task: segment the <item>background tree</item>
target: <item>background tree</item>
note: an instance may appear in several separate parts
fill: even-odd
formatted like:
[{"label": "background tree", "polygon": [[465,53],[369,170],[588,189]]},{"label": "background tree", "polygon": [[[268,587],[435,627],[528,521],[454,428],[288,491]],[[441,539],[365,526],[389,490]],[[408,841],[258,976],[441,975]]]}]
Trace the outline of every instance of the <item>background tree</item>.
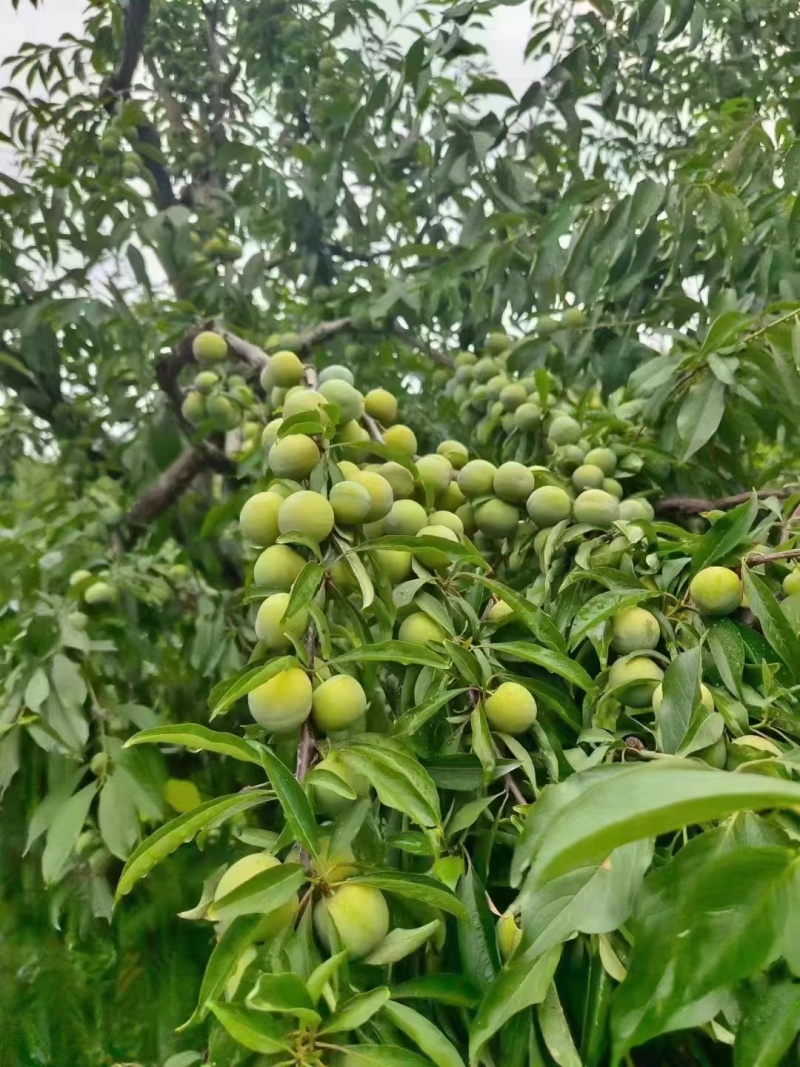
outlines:
[{"label": "background tree", "polygon": [[[173,856],[108,929],[113,891],[123,862],[146,833],[194,803],[259,783],[259,769],[170,746],[121,748],[133,732],[179,722],[207,723],[207,694],[248,664],[255,639],[241,593],[251,569],[234,521],[265,469],[246,427],[264,415],[259,375],[269,352],[289,348],[319,369],[346,362],[363,392],[380,385],[397,395],[423,455],[470,426],[469,451],[492,461],[551,462],[546,434],[521,432],[481,394],[458,351],[492,351],[497,330],[509,331],[501,373],[559,397],[628,456],[625,487],[651,495],[665,521],[742,505],[731,521],[695,541],[666,521],[633,571],[637,581],[662,570],[662,590],[684,596],[687,559],[727,561],[762,544],[788,552],[800,409],[798,367],[796,62],[798,21],[785,4],[532,4],[528,53],[543,71],[519,99],[486,65],[482,29],[496,3],[425,4],[389,15],[374,4],[135,0],[123,5],[91,2],[84,32],[50,48],[29,45],[7,63],[11,111],[5,136],[19,169],[3,176],[0,290],[1,482],[4,685],[0,725],[0,780],[5,792],[3,980],[8,1022],[0,1042],[6,1062],[108,1062],[110,1057],[160,1064],[176,1049],[198,1047],[171,1030],[191,1013],[208,953],[208,936],[171,918],[231,854],[227,830],[210,833],[205,852]],[[715,697],[729,738],[771,725],[786,776],[794,743],[790,680],[759,665],[795,655],[784,628],[750,598],[770,651],[752,637],[746,690]],[[224,333],[235,374],[212,419],[191,417],[192,337],[207,323]],[[541,569],[524,537],[510,559],[482,547],[504,580],[519,571],[530,601],[567,629],[590,590],[577,580],[561,614],[534,580]],[[564,1010],[579,1044],[590,1041],[579,1007],[550,998],[535,1027],[555,1061]],[[578,741],[557,731],[536,746],[536,772],[544,782],[579,769],[562,755]],[[709,1056],[710,1038],[695,1035],[664,1047],[665,1062]],[[578,943],[615,978],[610,929]],[[520,1056],[519,1018],[503,1030],[501,1060]],[[697,645],[697,631],[678,631],[669,658]],[[246,846],[260,841],[244,815],[233,831]],[[606,739],[589,738],[590,762],[607,756]],[[747,501],[754,487],[771,501],[763,512]],[[517,815],[500,819],[500,836],[520,829]],[[587,415],[597,383],[606,405]],[[461,1023],[437,1019],[452,1038]]]}]

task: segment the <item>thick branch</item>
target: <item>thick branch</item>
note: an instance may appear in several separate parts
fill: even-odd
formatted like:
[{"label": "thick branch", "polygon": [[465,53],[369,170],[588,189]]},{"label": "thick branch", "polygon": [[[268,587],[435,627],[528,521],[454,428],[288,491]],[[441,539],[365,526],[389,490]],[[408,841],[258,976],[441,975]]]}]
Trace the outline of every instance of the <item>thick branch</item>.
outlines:
[{"label": "thick branch", "polygon": [[410,331],[398,326],[394,326],[391,331],[397,338],[402,340],[411,347],[420,351],[430,358],[433,362],[450,369],[454,364],[453,358],[435,349],[428,344],[417,337]]},{"label": "thick branch", "polygon": [[168,124],[175,135],[188,136],[190,131],[185,123],[181,106],[169,91],[165,82],[154,60],[150,57],[145,57],[145,64],[150,74],[157,93],[163,105]]},{"label": "thick branch", "polygon": [[[381,333],[380,327],[368,327],[366,331],[360,331],[351,317],[321,323],[312,329],[300,335],[294,347],[298,354],[306,354],[315,346],[322,343],[342,333],[374,332]],[[433,348],[403,327],[392,326],[390,332],[396,337],[411,347],[421,351],[434,362],[446,367],[453,367],[453,360],[449,356]]]},{"label": "thick branch", "polygon": [[163,514],[191,484],[195,477],[209,466],[208,455],[194,446],[189,446],[134,503],[124,520],[129,535],[126,539],[129,543],[137,537],[141,530]]},{"label": "thick branch", "polygon": [[117,95],[128,95],[131,84],[143,50],[146,27],[150,9],[150,0],[128,0],[125,12],[122,52],[117,69],[108,81],[108,90]]},{"label": "thick branch", "polygon": [[[714,510],[728,510],[748,501],[753,492],[745,492],[740,494],[714,499],[691,497],[677,497],[665,498],[657,503],[655,509],[658,514],[693,515]],[[756,491],[756,495],[760,500],[772,497],[784,499],[796,494],[800,493],[800,487],[791,488],[781,487]]]}]

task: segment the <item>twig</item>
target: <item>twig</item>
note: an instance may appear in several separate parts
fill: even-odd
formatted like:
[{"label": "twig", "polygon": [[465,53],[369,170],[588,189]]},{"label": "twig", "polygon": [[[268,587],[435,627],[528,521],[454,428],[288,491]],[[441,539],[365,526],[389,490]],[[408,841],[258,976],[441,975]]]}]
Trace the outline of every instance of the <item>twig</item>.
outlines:
[{"label": "twig", "polygon": [[749,567],[759,566],[767,563],[785,560],[800,558],[800,549],[794,549],[759,555],[755,555],[744,557],[740,562]]},{"label": "twig", "polygon": [[267,365],[269,361],[268,355],[258,346],[226,330],[218,331],[227,342],[234,355],[260,373]]},{"label": "twig", "polygon": [[[752,492],[745,492],[735,495],[714,499],[680,496],[663,499],[657,503],[655,509],[658,514],[668,514],[691,515],[714,510],[728,510],[748,501],[752,497]],[[800,493],[800,487],[791,488],[781,487],[780,488],[764,489],[756,491],[757,499],[764,499],[772,497],[784,499],[796,494]]]},{"label": "twig", "polygon": [[[310,719],[306,719],[302,727],[300,743],[297,751],[296,777],[301,783],[309,771],[316,749],[315,739]],[[313,622],[307,629],[304,641],[307,653],[308,662],[307,669],[309,673],[313,672],[316,646],[316,632]]]},{"label": "twig", "polygon": [[183,112],[181,106],[169,91],[164,80],[159,71],[154,59],[147,55],[144,61],[153,81],[156,92],[162,102],[168,123],[173,133],[182,136],[188,136],[190,132],[183,118]]},{"label": "twig", "polygon": [[449,368],[454,367],[454,362],[451,357],[439,351],[417,337],[410,331],[402,327],[396,326],[392,326],[392,332],[397,338],[402,340],[411,347],[415,348],[425,354],[434,362],[442,366]]},{"label": "twig", "polygon": [[198,474],[209,466],[208,455],[193,445],[186,449],[134,503],[125,517],[124,523],[127,528],[126,543],[129,547],[143,529],[161,515],[189,486]]},{"label": "twig", "polygon": [[362,421],[369,435],[371,440],[377,443],[384,443],[384,438],[376,421],[370,416],[365,413],[362,417]]},{"label": "twig", "polygon": [[526,805],[529,803],[526,799],[517,785],[511,773],[509,771],[504,777],[507,790],[514,798],[518,805]]}]

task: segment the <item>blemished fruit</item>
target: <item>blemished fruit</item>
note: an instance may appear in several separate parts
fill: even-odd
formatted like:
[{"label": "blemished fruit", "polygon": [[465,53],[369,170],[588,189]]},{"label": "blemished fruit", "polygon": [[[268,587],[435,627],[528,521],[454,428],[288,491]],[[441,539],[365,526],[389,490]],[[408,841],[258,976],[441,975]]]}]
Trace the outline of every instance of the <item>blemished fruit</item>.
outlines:
[{"label": "blemished fruit", "polygon": [[[700,694],[700,702],[708,713],[714,712],[715,708],[713,697],[710,691],[705,685],[701,683],[699,688]],[[660,711],[663,700],[663,685],[659,684],[653,692],[652,697],[652,705],[654,712],[658,715]]]},{"label": "blemished fruit", "polygon": [[573,503],[573,513],[576,522],[603,527],[609,526],[618,519],[620,506],[619,502],[615,497],[601,489],[587,489],[580,493]]},{"label": "blemished fruit", "polygon": [[408,552],[394,550],[378,549],[375,553],[376,566],[380,572],[384,573],[391,585],[397,585],[410,577],[412,572],[412,555]]},{"label": "blemished fruit", "polygon": [[376,388],[369,391],[364,398],[365,413],[384,426],[389,426],[396,421],[398,410],[398,404],[394,395],[387,390],[380,388]]},{"label": "blemished fruit", "polygon": [[498,920],[496,926],[497,944],[501,959],[505,963],[511,958],[522,940],[522,930],[518,925],[515,915],[511,912],[505,912]]},{"label": "blemished fruit", "polygon": [[611,477],[615,472],[617,464],[617,459],[616,455],[610,448],[604,447],[597,447],[589,450],[584,457],[584,463],[600,467],[605,477]]},{"label": "blemished fruit", "polygon": [[96,606],[101,606],[115,603],[117,599],[117,591],[115,587],[108,582],[101,580],[97,580],[86,588],[83,594],[83,599],[87,605]]},{"label": "blemished fruit", "polygon": [[[373,471],[362,471],[358,470],[349,475],[350,479],[366,489],[370,498],[370,508],[365,518],[366,522],[374,522],[385,517],[389,512],[392,506],[394,498],[391,484],[383,475]],[[413,481],[410,472],[406,471],[410,481],[413,489]]]},{"label": "blemished fruit", "polygon": [[491,462],[478,459],[469,461],[458,473],[458,486],[468,499],[489,494],[493,491],[494,479],[497,469]]},{"label": "blemished fruit", "polygon": [[330,379],[320,385],[319,391],[324,397],[326,402],[337,406],[341,412],[338,422],[342,424],[360,419],[364,411],[364,399],[361,393],[347,382],[339,379]]},{"label": "blemished fruit", "polygon": [[281,388],[288,388],[299,383],[302,379],[303,373],[303,365],[296,353],[288,350],[279,350],[270,355],[267,366],[262,374],[262,384],[265,389],[274,386]]},{"label": "blemished fruit", "polygon": [[435,494],[443,492],[449,484],[453,473],[452,466],[447,458],[439,454],[429,454],[421,457],[416,461],[416,465],[419,479],[423,486],[429,486]]},{"label": "blemished fruit", "polygon": [[223,395],[212,395],[205,401],[206,413],[217,428],[225,431],[234,429],[239,423],[241,415],[240,409],[231,399]]},{"label": "blemished fruit", "polygon": [[428,519],[429,526],[444,526],[451,530],[460,537],[464,534],[464,526],[462,520],[453,512],[445,510],[432,512]]},{"label": "blemished fruit", "polygon": [[332,486],[329,495],[330,503],[337,523],[343,525],[355,525],[366,520],[372,506],[372,501],[368,490],[358,482],[345,480]]},{"label": "blemished fruit", "polygon": [[534,490],[534,474],[522,464],[514,461],[509,461],[500,465],[495,472],[493,480],[493,490],[496,496],[502,500],[512,503],[524,503]]},{"label": "blemished fruit", "polygon": [[490,726],[503,733],[520,734],[530,728],[537,718],[537,703],[532,694],[521,684],[514,682],[503,682],[484,700],[484,710]]},{"label": "blemished fruit", "polygon": [[630,607],[619,612],[612,618],[612,635],[611,644],[615,651],[624,655],[638,650],[653,649],[658,645],[660,638],[660,629],[657,619],[648,610],[638,607]]},{"label": "blemished fruit", "polygon": [[567,415],[558,415],[552,421],[548,429],[548,438],[554,445],[564,445],[573,444],[579,440],[581,436],[581,426],[575,419]]},{"label": "blemished fruit", "polygon": [[270,468],[277,477],[287,477],[295,479],[307,477],[320,458],[320,453],[313,439],[303,434],[291,434],[276,441],[271,447],[268,454],[268,460]]},{"label": "blemished fruit", "polygon": [[600,489],[605,479],[603,471],[596,465],[585,462],[573,470],[571,480],[574,487],[578,492],[589,489]]},{"label": "blemished fruit", "polygon": [[312,705],[312,684],[307,674],[299,668],[289,668],[280,672],[248,694],[248,703],[250,712],[254,720],[269,733],[282,733],[296,729],[309,717]]},{"label": "blemished fruit", "polygon": [[557,486],[543,486],[534,490],[528,499],[526,504],[528,515],[538,527],[549,528],[570,517],[572,513],[573,502],[565,490]]},{"label": "blemished fruit", "polygon": [[610,668],[608,677],[609,689],[617,691],[614,695],[624,704],[633,708],[642,709],[651,706],[655,689],[663,680],[664,672],[657,664],[647,657],[634,657],[627,660],[617,660]]},{"label": "blemished fruit", "polygon": [[387,533],[395,535],[412,536],[418,533],[421,528],[427,524],[427,517],[424,507],[416,501],[404,499],[395,501],[385,519],[385,525]]},{"label": "blemished fruit", "polygon": [[437,453],[448,459],[452,467],[456,470],[460,470],[466,464],[469,454],[468,449],[464,445],[457,441],[448,439],[440,443],[437,447]]},{"label": "blemished fruit", "polygon": [[787,597],[800,592],[800,568],[794,568],[789,574],[785,576],[782,582],[782,588],[784,593]]},{"label": "blemished fruit", "polygon": [[358,680],[347,674],[338,674],[324,681],[314,690],[312,700],[312,716],[315,727],[326,733],[345,730],[364,715],[367,704],[366,693]]},{"label": "blemished fruit", "polygon": [[271,651],[288,651],[291,647],[290,634],[300,641],[308,626],[309,615],[306,608],[301,608],[289,618],[284,620],[290,597],[289,593],[281,592],[269,596],[261,603],[256,616],[254,627],[257,639],[264,642]]},{"label": "blemished fruit", "polygon": [[519,521],[519,512],[513,505],[499,499],[493,499],[480,504],[475,510],[475,521],[478,528],[482,533],[491,538],[500,539],[513,536],[517,529]]},{"label": "blemished fruit", "polygon": [[253,577],[255,584],[273,588],[280,591],[288,591],[294,581],[305,565],[305,561],[302,556],[288,545],[274,544],[263,551],[256,561],[254,568]]},{"label": "blemished fruit", "polygon": [[314,909],[314,926],[320,940],[328,951],[335,951],[328,933],[328,922],[333,924],[342,947],[351,959],[360,959],[366,956],[384,940],[389,931],[390,919],[388,907],[381,891],[370,886],[363,886],[345,882],[328,897],[318,902]]},{"label": "blemished fruit", "polygon": [[738,609],[742,602],[742,586],[738,575],[726,567],[712,566],[700,570],[691,581],[689,591],[692,600],[701,613],[711,615],[726,615]]},{"label": "blemished fruit", "polygon": [[[413,552],[424,566],[430,569],[440,570],[448,566],[451,558],[442,550],[435,548],[421,548]],[[457,543],[459,539],[457,534],[447,526],[427,525],[417,531],[417,537],[435,537],[445,540],[449,540]]]},{"label": "blemished fruit", "polygon": [[343,381],[353,387],[355,380],[352,371],[346,366],[338,364],[332,364],[320,371],[318,379],[320,386],[328,381],[337,380]]},{"label": "blemished fruit", "polygon": [[[335,753],[331,753],[316,765],[315,769],[332,774],[341,779],[343,783],[351,788],[358,798],[366,797],[369,793],[369,782],[366,777],[352,770]],[[316,807],[324,814],[334,816],[340,813],[353,801],[322,780],[311,779],[310,786],[311,795]]]},{"label": "blemished fruit", "polygon": [[445,640],[447,635],[443,629],[428,616],[421,612],[416,612],[407,616],[402,622],[399,628],[398,635],[399,640],[422,645],[426,645],[430,642],[440,642]]},{"label": "blemished fruit", "polygon": [[206,404],[203,396],[198,390],[191,390],[186,395],[181,405],[181,413],[185,420],[193,425],[202,421],[206,414]]},{"label": "blemished fruit", "polygon": [[228,346],[223,337],[212,331],[202,331],[195,336],[192,343],[192,352],[195,359],[198,363],[208,363],[219,362],[226,359],[228,354]]},{"label": "blemished fruit", "polygon": [[274,544],[279,534],[278,519],[278,513],[283,501],[282,497],[274,492],[260,492],[248,499],[243,506],[239,519],[240,527],[246,540],[258,547],[268,547]]},{"label": "blemished fruit", "polygon": [[296,533],[319,543],[329,536],[333,529],[335,518],[333,509],[329,501],[319,494],[309,490],[300,490],[287,498],[281,505],[278,515],[278,524],[281,535]]},{"label": "blemished fruit", "polygon": [[384,442],[388,448],[412,457],[417,453],[417,440],[415,435],[409,427],[401,424],[396,424],[388,428],[384,434]]}]

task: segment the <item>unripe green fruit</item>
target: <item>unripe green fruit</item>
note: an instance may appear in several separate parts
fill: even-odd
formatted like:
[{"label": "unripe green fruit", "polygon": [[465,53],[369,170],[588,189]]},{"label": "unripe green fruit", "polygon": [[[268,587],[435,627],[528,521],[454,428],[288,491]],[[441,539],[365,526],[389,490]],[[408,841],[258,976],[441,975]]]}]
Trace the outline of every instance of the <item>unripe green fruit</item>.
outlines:
[{"label": "unripe green fruit", "polygon": [[301,490],[287,498],[281,505],[278,515],[278,524],[281,534],[297,533],[318,543],[328,537],[332,531],[335,519],[333,509],[328,500],[319,494],[309,490]]},{"label": "unripe green fruit", "polygon": [[507,434],[511,434],[515,428],[514,418],[512,412],[507,412],[502,416],[501,423],[501,429]]},{"label": "unripe green fruit", "polygon": [[[391,484],[383,475],[373,471],[357,471],[349,475],[349,480],[365,488],[370,498],[370,507],[365,521],[374,522],[385,517],[391,509],[394,497]],[[413,490],[413,481],[409,472],[405,471],[410,477]]]},{"label": "unripe green fruit", "polygon": [[219,384],[220,380],[219,375],[212,371],[201,371],[194,377],[194,387],[201,393],[206,394],[210,392]]},{"label": "unripe green fruit", "polygon": [[614,474],[617,464],[617,458],[615,453],[610,448],[604,447],[592,448],[587,452],[584,458],[584,462],[599,467],[606,477],[610,477]]},{"label": "unripe green fruit", "polygon": [[92,758],[90,762],[90,769],[91,773],[98,777],[103,777],[107,771],[109,760],[109,755],[105,752],[97,752]]},{"label": "unripe green fruit", "polygon": [[633,708],[645,708],[651,706],[654,691],[665,675],[663,670],[647,657],[635,657],[628,660],[617,660],[609,670],[608,683],[611,690],[623,690],[615,694],[622,703]]},{"label": "unripe green fruit", "polygon": [[313,910],[314,925],[321,942],[331,952],[333,948],[328,937],[326,919],[335,926],[341,945],[351,959],[360,959],[368,955],[384,940],[388,933],[390,920],[388,907],[382,892],[370,886],[363,886],[346,882],[330,896],[318,902]]},{"label": "unripe green fruit", "polygon": [[521,684],[514,682],[503,682],[484,702],[484,710],[490,726],[503,733],[518,734],[528,730],[537,719],[537,704],[532,694]]},{"label": "unripe green fruit", "polygon": [[647,649],[655,649],[660,639],[660,629],[657,619],[648,610],[638,607],[630,607],[617,613],[612,620],[612,635],[611,644],[615,651],[623,655],[636,651]]},{"label": "unripe green fruit", "polygon": [[411,536],[416,534],[427,522],[427,516],[424,508],[414,500],[395,500],[385,520],[385,525],[387,533],[396,535]]},{"label": "unripe green fruit", "polygon": [[416,612],[406,617],[401,624],[398,633],[398,640],[424,645],[433,642],[440,642],[445,640],[447,636],[442,628],[428,616],[420,612]]},{"label": "unripe green fruit", "polygon": [[567,470],[574,469],[582,464],[585,451],[580,445],[573,444],[562,446],[557,448],[554,456],[554,462],[561,468]]},{"label": "unripe green fruit", "polygon": [[377,388],[369,391],[364,398],[365,412],[385,427],[395,422],[398,412],[398,403],[395,397],[387,389]]},{"label": "unripe green fruit", "polygon": [[548,431],[548,437],[551,442],[556,445],[564,445],[573,444],[578,441],[581,436],[581,428],[579,423],[573,418],[567,415],[558,415],[551,421]]},{"label": "unripe green fruit", "polygon": [[261,585],[283,591],[288,591],[305,565],[305,561],[301,555],[287,545],[275,544],[265,549],[257,559],[254,567],[253,578],[255,584]]},{"label": "unripe green fruit", "polygon": [[504,387],[499,394],[499,399],[505,411],[509,412],[513,412],[523,404],[527,398],[527,391],[521,383],[517,382],[512,382]]},{"label": "unripe green fruit", "polygon": [[284,419],[288,419],[293,415],[303,412],[319,412],[327,402],[325,397],[319,392],[309,389],[299,388],[287,395],[283,403],[282,412]]},{"label": "unripe green fruit", "polygon": [[619,508],[619,519],[626,521],[635,521],[639,520],[650,521],[654,519],[654,510],[651,504],[646,499],[639,497],[633,497],[620,501]]},{"label": "unripe green fruit", "polygon": [[440,443],[437,447],[437,453],[448,459],[451,465],[455,470],[459,470],[464,466],[468,459],[468,449],[464,445],[457,441],[449,439]]},{"label": "unripe green fruit", "polygon": [[262,384],[265,389],[274,386],[281,388],[288,388],[301,382],[303,375],[303,364],[295,352],[287,350],[275,351],[269,358],[269,361],[262,376]]},{"label": "unripe green fruit", "polygon": [[364,412],[364,400],[362,394],[347,382],[339,379],[331,379],[320,385],[319,392],[324,396],[327,403],[335,405],[339,408],[341,413],[338,422],[341,424],[360,419]]},{"label": "unripe green fruit", "polygon": [[[700,702],[703,707],[710,715],[715,709],[713,697],[710,691],[705,685],[701,683],[699,688],[700,696]],[[659,684],[652,693],[652,706],[655,713],[659,715],[663,700],[663,685]]]},{"label": "unripe green fruit", "polygon": [[446,489],[450,482],[453,472],[452,466],[447,458],[439,454],[431,454],[420,457],[416,462],[417,471],[420,482],[425,486],[430,486],[434,493],[441,493]]},{"label": "unripe green fruit", "polygon": [[[370,786],[367,778],[350,769],[335,753],[331,753],[318,763],[316,769],[322,770],[335,775],[351,787],[359,799],[368,796]],[[352,801],[337,792],[321,782],[312,782],[308,785],[315,806],[324,814],[335,816],[345,809]]]},{"label": "unripe green fruit", "polygon": [[711,767],[720,770],[725,769],[727,758],[727,744],[724,735],[711,745],[692,753],[692,756],[701,760]]},{"label": "unripe green fruit", "polygon": [[300,479],[307,477],[321,458],[319,450],[313,439],[303,434],[290,434],[274,442],[268,453],[268,464],[276,476]]},{"label": "unripe green fruit", "polygon": [[86,604],[93,606],[109,605],[117,601],[117,592],[114,586],[105,581],[99,580],[87,587],[83,594],[83,598]]},{"label": "unripe green fruit", "polygon": [[493,480],[493,491],[501,500],[513,503],[522,503],[526,501],[534,489],[534,474],[521,463],[510,461],[502,464],[497,468]]},{"label": "unripe green fruit", "polygon": [[499,367],[496,361],[488,357],[482,357],[474,366],[474,373],[475,381],[479,383],[487,383],[491,378],[497,374]]},{"label": "unripe green fruit", "polygon": [[291,596],[287,591],[271,595],[263,601],[258,610],[254,628],[258,640],[264,642],[271,651],[288,651],[292,646],[290,635],[300,640],[308,628],[308,609],[302,608],[284,621],[284,617]]},{"label": "unripe green fruit", "polygon": [[800,593],[793,593],[782,601],[780,605],[783,614],[795,632],[800,632]]},{"label": "unripe green fruit", "polygon": [[226,359],[228,354],[228,346],[223,337],[212,331],[202,331],[195,336],[192,343],[192,353],[197,363],[207,363],[218,362]]},{"label": "unripe green fruit", "polygon": [[783,578],[782,587],[784,593],[787,597],[800,592],[800,568],[796,568]]},{"label": "unripe green fruit", "polygon": [[254,720],[269,733],[281,733],[293,730],[302,724],[309,716],[312,704],[312,684],[305,672],[299,668],[289,668],[279,673],[248,694],[248,703],[250,712]]},{"label": "unripe green fruit", "polygon": [[564,328],[575,328],[583,326],[586,321],[586,317],[585,313],[582,309],[575,307],[571,307],[564,310],[561,316],[561,326]]},{"label": "unripe green fruit", "polygon": [[[414,553],[423,565],[428,568],[438,570],[446,568],[450,563],[450,559],[446,553],[434,548],[421,548]],[[441,525],[425,525],[417,533],[417,537],[436,537],[458,543],[458,535],[448,527]]]},{"label": "unripe green fruit", "polygon": [[495,600],[492,604],[485,616],[486,620],[490,622],[501,622],[509,617],[514,615],[514,611],[507,603],[502,600]]},{"label": "unripe green fruit", "polygon": [[585,463],[576,468],[572,475],[571,481],[576,490],[581,491],[588,489],[601,489],[604,479],[603,471],[595,465]]},{"label": "unripe green fruit", "polygon": [[466,384],[471,383],[474,378],[474,369],[470,364],[456,367],[454,376],[454,380],[459,383]]},{"label": "unripe green fruit", "polygon": [[268,451],[277,440],[277,436],[283,422],[282,418],[278,417],[269,421],[263,430],[261,437],[261,444],[265,451]]},{"label": "unripe green fruit", "polygon": [[408,427],[401,424],[397,424],[386,430],[384,434],[384,442],[388,448],[392,449],[412,457],[417,453],[417,440],[412,430]]},{"label": "unripe green fruit", "polygon": [[623,494],[623,487],[616,479],[607,477],[603,481],[601,488],[606,492],[615,497],[616,499],[621,501]]},{"label": "unripe green fruit", "polygon": [[331,487],[329,497],[336,522],[342,525],[354,525],[365,521],[371,509],[371,498],[367,489],[362,485],[354,481],[342,481]]},{"label": "unripe green fruit", "polygon": [[458,473],[458,486],[467,498],[472,498],[486,495],[492,492],[494,479],[497,469],[493,464],[485,460],[476,459],[467,463]]},{"label": "unripe green fruit", "polygon": [[573,503],[566,491],[557,486],[542,486],[534,491],[529,497],[526,504],[528,515],[537,526],[548,528],[553,526],[571,516]]},{"label": "unripe green fruit", "polygon": [[228,397],[221,395],[211,395],[206,402],[206,410],[208,415],[212,420],[215,426],[221,430],[232,430],[238,425],[241,415],[240,410]]},{"label": "unripe green fruit", "polygon": [[742,586],[738,575],[733,571],[724,567],[712,566],[703,569],[693,578],[689,587],[690,596],[697,607],[702,613],[710,615],[726,615],[738,609],[742,602]]},{"label": "unripe green fruit", "polygon": [[91,572],[84,569],[73,571],[69,578],[69,585],[71,589],[93,577]]},{"label": "unripe green fruit", "polygon": [[248,419],[244,424],[242,428],[242,432],[243,440],[249,444],[255,445],[256,439],[261,437],[262,431],[262,427],[260,423]]},{"label": "unripe green fruit", "polygon": [[494,355],[498,355],[510,347],[511,341],[504,332],[496,331],[498,332],[491,332],[486,336],[485,347],[486,351]]},{"label": "unripe green fruit", "polygon": [[87,628],[89,619],[87,615],[80,611],[72,611],[67,616],[67,620],[74,630],[83,631]]},{"label": "unripe green fruit", "polygon": [[630,543],[624,535],[617,535],[607,544],[602,545],[592,551],[591,558],[592,564],[596,566],[618,567],[623,557],[630,550]]},{"label": "unripe green fruit", "polygon": [[285,500],[294,493],[300,491],[303,487],[300,482],[288,478],[272,479],[267,488],[267,491],[279,496],[281,500]]},{"label": "unripe green fruit", "polygon": [[389,461],[381,466],[379,474],[389,483],[394,499],[404,499],[413,496],[415,484],[413,476],[409,470],[394,461]]},{"label": "unripe green fruit", "polygon": [[440,510],[432,513],[428,518],[428,523],[432,526],[442,526],[446,527],[452,531],[459,537],[464,534],[464,528],[463,523],[459,517],[451,511]]},{"label": "unripe green fruit", "polygon": [[511,912],[505,912],[497,921],[496,928],[497,944],[501,959],[505,963],[513,956],[522,939],[522,931],[517,924],[515,915]]},{"label": "unripe green fruit", "polygon": [[454,360],[455,366],[474,366],[477,361],[477,357],[476,354],[470,351],[460,351],[456,356]]},{"label": "unripe green fruit", "polygon": [[[497,416],[505,410],[503,405],[500,401],[500,395],[509,383],[507,375],[501,373],[493,376],[486,384],[487,391],[490,398],[496,401],[498,406],[496,412]],[[494,407],[491,412],[495,413]]]},{"label": "unripe green fruit", "polygon": [[312,718],[317,729],[327,733],[345,730],[365,714],[367,703],[366,693],[358,680],[346,674],[338,674],[324,681],[314,690],[312,700]]},{"label": "unripe green fruit", "polygon": [[471,387],[468,400],[470,404],[474,409],[479,410],[483,409],[488,399],[488,392],[485,384],[476,384]]},{"label": "unripe green fruit", "polygon": [[352,386],[354,385],[354,377],[352,372],[347,366],[334,364],[325,368],[319,373],[318,380],[320,385],[330,381],[336,380],[343,381]]},{"label": "unripe green fruit", "polygon": [[[213,904],[208,909],[207,916],[212,920],[216,918],[215,907],[225,896],[265,871],[281,865],[279,860],[268,852],[249,855],[231,865],[223,875],[216,887]],[[293,922],[298,911],[299,903],[296,896],[265,916],[259,925],[256,940],[265,940],[284,927]]]},{"label": "unripe green fruit", "polygon": [[579,494],[573,505],[573,513],[576,522],[589,524],[602,527],[609,526],[618,519],[620,505],[618,500],[601,489],[589,489]]},{"label": "unripe green fruit", "polygon": [[493,499],[480,504],[475,510],[475,519],[478,529],[487,536],[493,539],[501,539],[512,536],[516,533],[519,522],[519,513],[516,507],[502,500]]},{"label": "unripe green fruit", "polygon": [[539,334],[543,336],[548,336],[557,331],[559,327],[559,323],[554,317],[547,315],[543,315],[538,318],[536,327]]},{"label": "unripe green fruit", "polygon": [[375,559],[376,565],[380,572],[385,574],[391,585],[396,585],[408,579],[412,572],[412,557],[410,553],[398,550],[388,550],[380,549],[375,551]]},{"label": "unripe green fruit", "polygon": [[515,426],[524,431],[530,431],[537,428],[541,419],[541,413],[539,405],[528,400],[518,406],[514,412],[514,420]]},{"label": "unripe green fruit", "polygon": [[239,521],[243,536],[249,542],[259,547],[267,547],[274,544],[279,534],[278,519],[278,512],[283,501],[281,496],[274,492],[260,492],[248,499],[245,503],[240,514]]},{"label": "unripe green fruit", "polygon": [[370,440],[369,434],[359,422],[352,420],[339,427],[336,437],[336,442],[349,443],[358,443],[365,442]]},{"label": "unripe green fruit", "polygon": [[360,473],[360,469],[355,462],[346,460],[340,460],[336,465],[344,480],[355,480],[355,476]]},{"label": "unripe green fruit", "polygon": [[477,528],[474,509],[471,504],[463,504],[457,508],[455,515],[462,523],[465,535],[470,537],[476,532]]},{"label": "unripe green fruit", "polygon": [[[358,870],[358,865],[355,861],[355,857],[350,847],[340,848],[334,856],[330,855],[331,834],[320,834],[318,854],[318,858],[312,861],[312,869],[325,882],[329,884],[340,882],[354,876]],[[290,852],[293,863],[297,861]]]}]

